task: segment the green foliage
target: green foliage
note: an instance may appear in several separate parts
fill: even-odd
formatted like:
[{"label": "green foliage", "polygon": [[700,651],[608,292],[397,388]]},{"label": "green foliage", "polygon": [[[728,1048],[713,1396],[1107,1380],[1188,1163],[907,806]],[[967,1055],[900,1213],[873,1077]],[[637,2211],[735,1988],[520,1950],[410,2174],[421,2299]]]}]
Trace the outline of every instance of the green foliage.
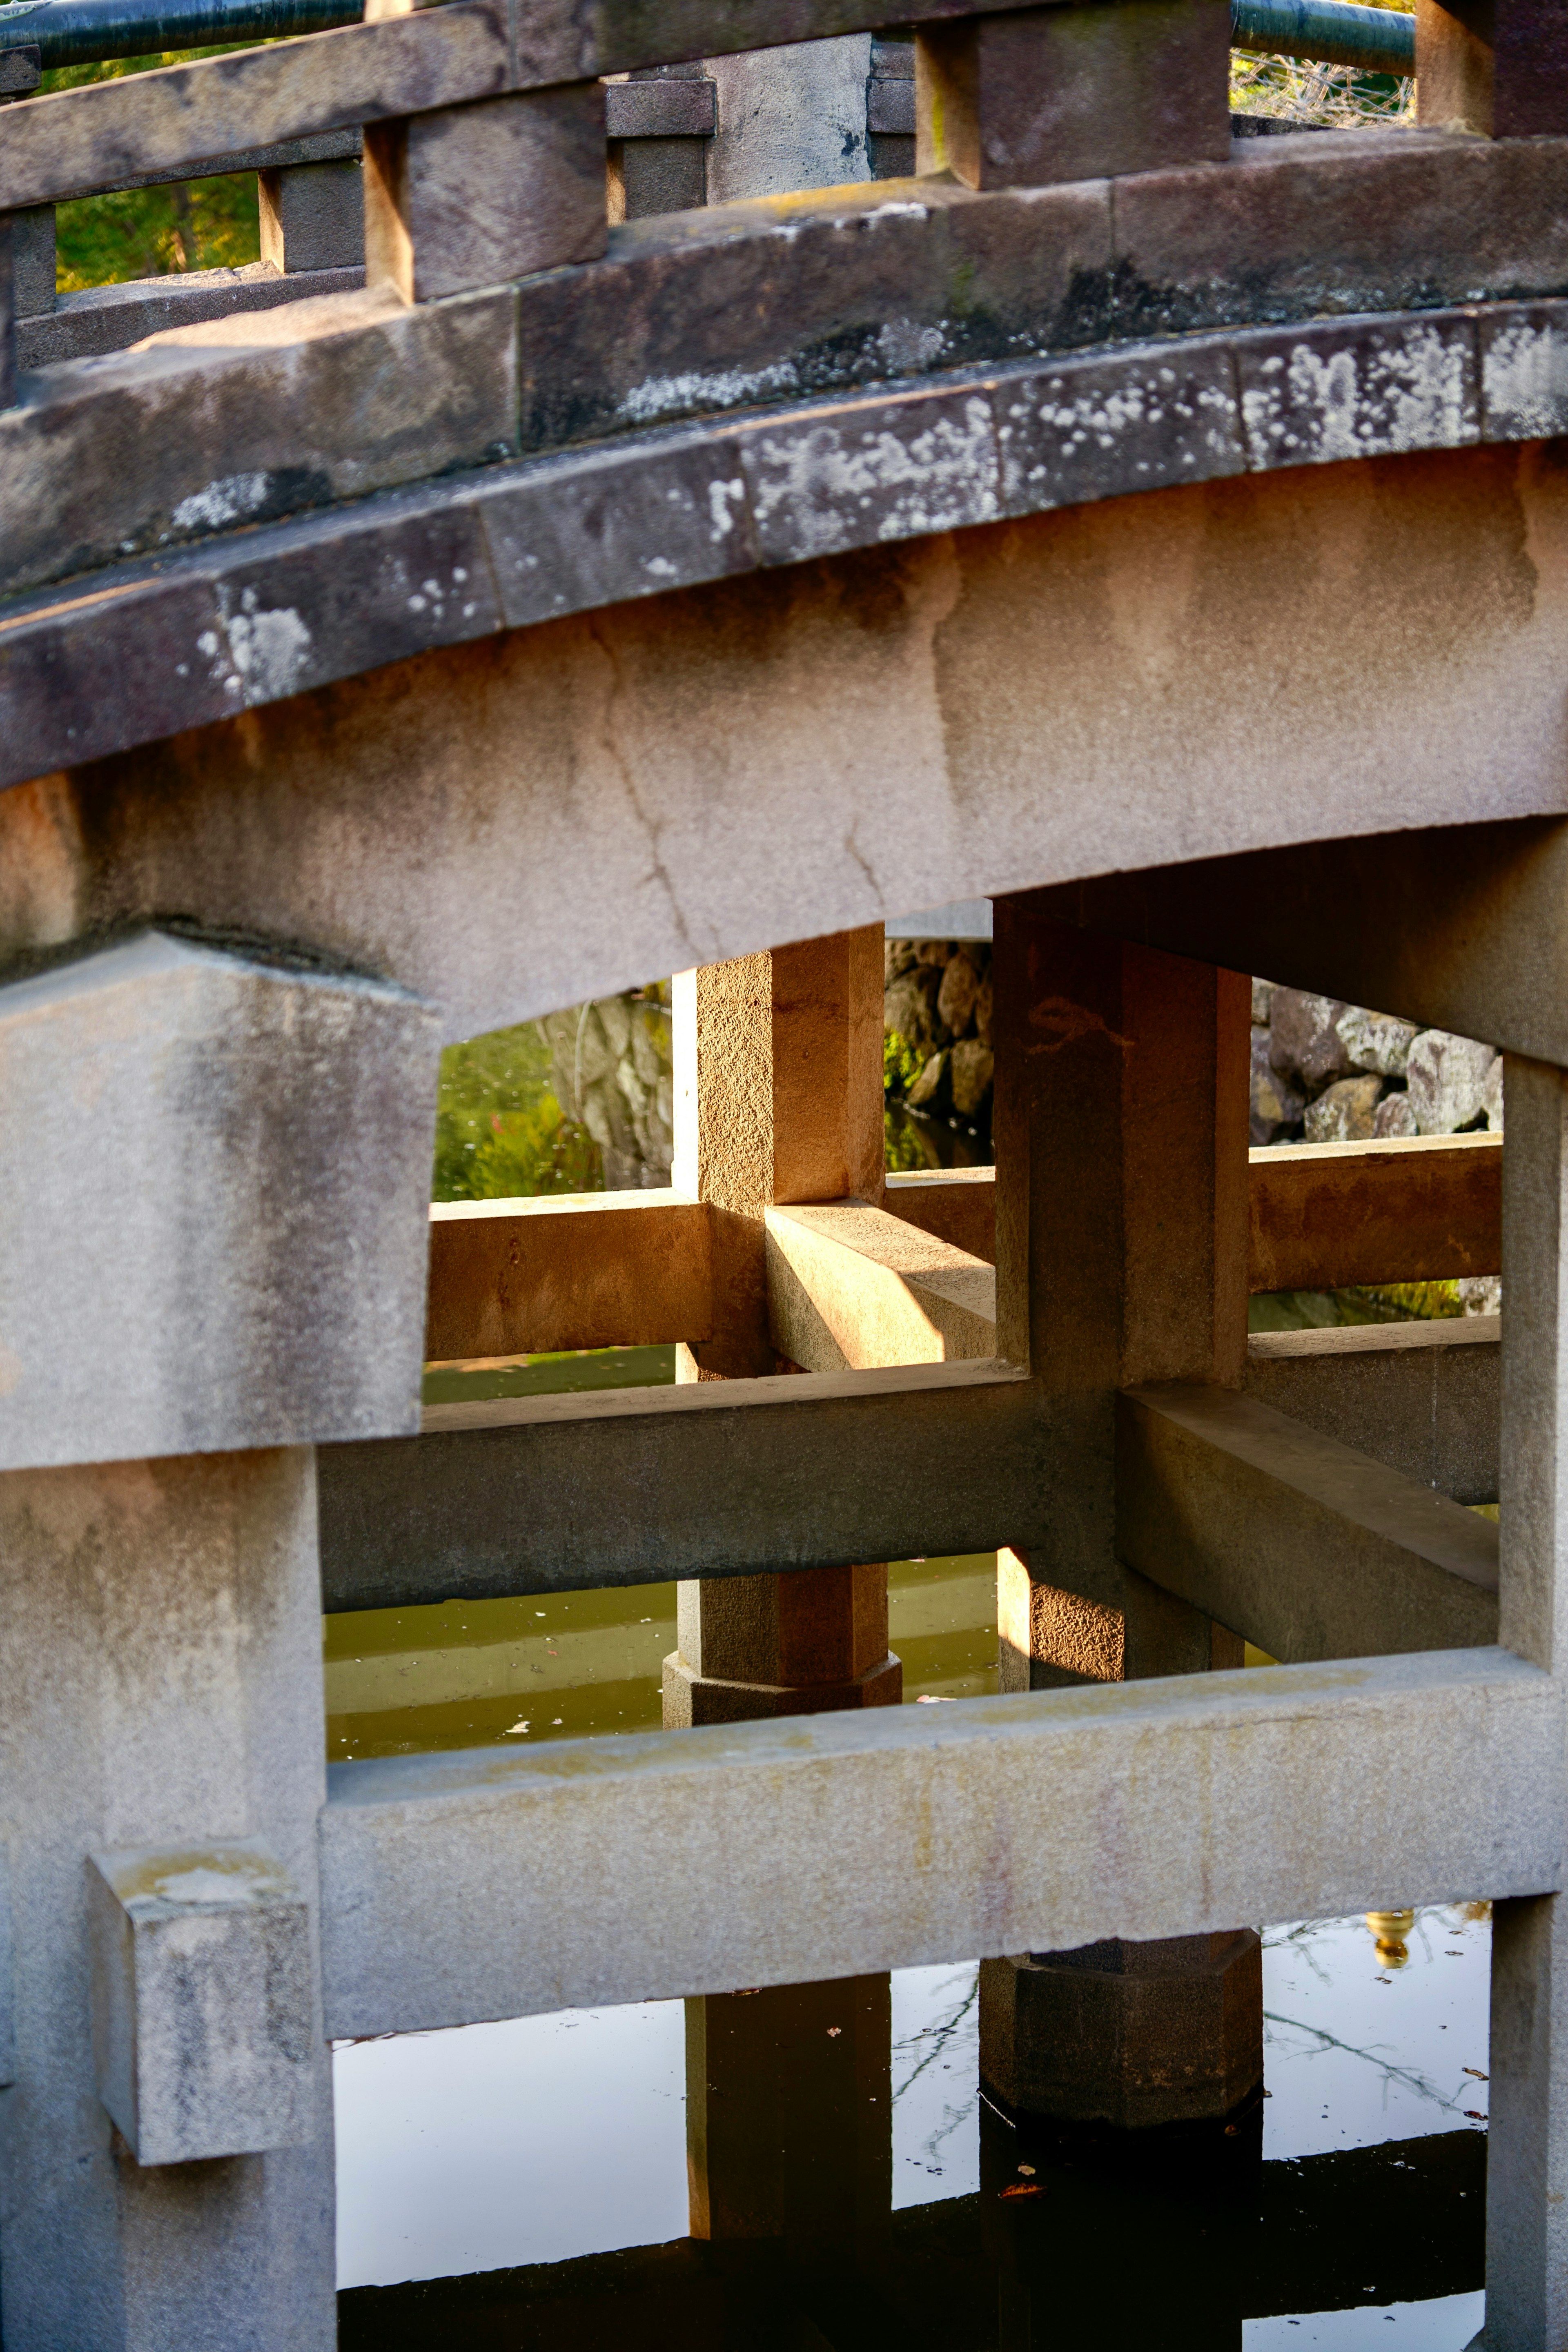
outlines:
[{"label": "green foliage", "polygon": [[552,1087],[550,1054],[538,1024],[527,1024],[472,1039],[447,1049],[441,1058],[432,1197],[438,1201],[479,1200],[601,1191],[605,1183],[598,1149],[584,1129],[564,1118]]},{"label": "green foliage", "polygon": [[1410,1283],[1357,1286],[1354,1294],[1379,1307],[1394,1308],[1409,1319],[1438,1319],[1463,1316],[1464,1307],[1454,1280],[1432,1280]]},{"label": "green foliage", "polygon": [[[255,173],[241,173],[84,199],[57,207],[57,289],[62,292],[181,271],[241,267],[259,259],[259,231]],[[227,52],[235,44],[184,52],[171,52],[56,69],[41,78],[41,95]]]},{"label": "green foliage", "polygon": [[888,1031],[884,1038],[884,1093],[900,1098],[905,1096],[924,1066],[924,1056],[898,1031]]}]

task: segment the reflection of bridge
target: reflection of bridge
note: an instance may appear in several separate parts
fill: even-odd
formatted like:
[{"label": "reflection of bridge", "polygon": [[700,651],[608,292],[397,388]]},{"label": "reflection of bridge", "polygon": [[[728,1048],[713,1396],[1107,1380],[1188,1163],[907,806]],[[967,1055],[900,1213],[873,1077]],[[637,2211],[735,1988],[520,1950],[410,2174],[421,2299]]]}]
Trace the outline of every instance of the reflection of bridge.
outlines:
[{"label": "reflection of bridge", "polygon": [[[1002,12],[947,0],[916,42],[918,178],[606,225],[603,76],[875,23],[860,0],[531,8],[452,5],[9,107],[0,160],[8,242],[60,194],[363,130],[367,282],[14,377],[11,308],[0,341],[0,1406],[6,1921],[0,2262],[9,2346],[325,2345],[332,2335],[331,2127],[322,2034],[373,2032],[1433,1899],[1496,1896],[1489,2342],[1555,2347],[1568,2330],[1561,1925],[1564,1081],[1563,727],[1568,100],[1544,11],[1496,0],[1496,42],[1432,4],[1417,36],[1424,131],[1229,143],[1225,0]],[[691,1576],[670,1704],[699,1717],[830,1705],[897,1687],[868,1560],[1002,1546],[1009,1696],[942,1709],[710,1724],[682,1738],[379,1761],[323,1775],[318,1608]],[[446,1410],[417,1436],[434,1059],[441,1042],[677,970],[679,1193],[438,1226],[431,1315],[444,1355],[658,1338],[725,1382]],[[1303,1282],[1495,1266],[1496,1147],[1403,1151],[1342,1179],[1264,1171],[1248,1206],[1243,1101],[1249,970],[1500,1043],[1509,1055],[1500,1409],[1494,1336],[1247,1356],[1247,1255]],[[977,1182],[881,1192],[879,925],[897,906],[995,896],[995,1240]],[[1463,1511],[1502,1463],[1503,1540]],[[1043,1688],[1085,1661],[1139,1687]],[[1237,1633],[1285,1662],[1234,1680]]]}]

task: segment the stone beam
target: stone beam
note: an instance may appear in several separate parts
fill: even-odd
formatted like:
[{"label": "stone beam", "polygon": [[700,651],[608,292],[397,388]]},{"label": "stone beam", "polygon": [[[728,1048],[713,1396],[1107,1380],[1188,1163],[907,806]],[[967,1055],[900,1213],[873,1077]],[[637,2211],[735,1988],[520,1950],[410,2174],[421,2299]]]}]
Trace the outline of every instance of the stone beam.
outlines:
[{"label": "stone beam", "polygon": [[[974,1954],[1079,1947],[1094,1939],[1219,1930],[1236,1918],[1329,1916],[1362,1910],[1394,1884],[1410,1902],[1532,1893],[1560,1884],[1562,1698],[1547,1675],[1504,1652],[1488,1649],[968,1700],[941,1710],[871,1710],[546,1747],[394,1759],[334,1767],[321,1830],[327,2032],[335,2036],[415,2031],[563,2008],[856,1974]],[[722,1902],[692,1902],[692,1886],[722,1886]]]},{"label": "stone beam", "polygon": [[426,1356],[435,1361],[561,1349],[706,1340],[713,1318],[710,1213],[695,1201],[666,1189],[432,1205]]},{"label": "stone beam", "polygon": [[334,1611],[663,1580],[673,1571],[705,1578],[983,1550],[1043,1539],[1051,1520],[1045,1423],[1031,1383],[1002,1365],[967,1362],[791,1379],[763,1378],[431,1408],[417,1440],[321,1448],[319,1462],[323,1607]]},{"label": "stone beam", "polygon": [[1463,1505],[1497,1500],[1500,1480],[1500,1367],[1498,1316],[1258,1334],[1249,1339],[1243,1387],[1247,1394],[1324,1435],[1357,1448],[1402,1475]]},{"label": "stone beam", "polygon": [[806,1207],[770,1208],[765,1213],[769,1320],[773,1347],[806,1370],[820,1373],[967,1359],[988,1359],[996,1355],[994,1267],[876,1208],[849,1202]]},{"label": "stone beam", "polygon": [[1568,928],[1562,917],[1568,888],[1568,824],[1555,814],[1369,833],[1331,843],[1322,840],[1073,883],[1044,894],[1056,918],[1194,956],[1214,956],[1237,969],[1489,1043],[1558,1066],[1568,1066]]},{"label": "stone beam", "polygon": [[1495,1274],[1501,1269],[1501,1137],[1485,1132],[1455,1136],[1414,1137],[1385,1141],[1273,1147],[1250,1152],[1249,1287],[1254,1293]]},{"label": "stone beam", "polygon": [[1292,1663],[1466,1646],[1496,1641],[1498,1619],[1498,1527],[1372,1459],[1248,1398],[1194,1384],[1169,1384],[1128,1391],[1119,1400],[1116,1534],[1121,1559],[1279,1659]]},{"label": "stone beam", "polygon": [[882,1205],[887,1212],[993,1266],[995,1259],[995,1168],[979,1168],[889,1173],[886,1179]]}]

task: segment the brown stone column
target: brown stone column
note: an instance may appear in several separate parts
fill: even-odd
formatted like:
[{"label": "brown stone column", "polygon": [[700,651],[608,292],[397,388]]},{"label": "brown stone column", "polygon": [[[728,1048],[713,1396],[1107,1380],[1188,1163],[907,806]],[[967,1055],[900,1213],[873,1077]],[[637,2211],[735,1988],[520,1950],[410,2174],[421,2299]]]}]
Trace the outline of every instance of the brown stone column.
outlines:
[{"label": "brown stone column", "polygon": [[[677,975],[673,989],[675,1083],[674,1188],[709,1202],[712,1218],[715,1306],[712,1338],[678,1354],[678,1379],[746,1378],[784,1370],[769,1340],[763,1212],[771,1203],[857,1199],[879,1203],[883,1188],[882,1066],[883,934],[873,926]],[[885,1563],[753,1577],[682,1581],[679,1595],[678,1651],[664,1662],[665,1722],[671,1726],[900,1702],[902,1669],[888,1651]]]},{"label": "brown stone column", "polygon": [[[998,1611],[1004,1689],[1198,1672],[1243,1663],[1238,1639],[1116,1558],[1114,1397],[1120,1388],[1173,1379],[1238,1384],[1246,1360],[1248,986],[1247,978],[1050,921],[1026,896],[995,902],[995,989],[998,1341],[1001,1353],[1029,1365],[1058,1438],[1056,1527],[1047,1546],[998,1555]],[[1023,1955],[987,1963],[982,1978],[982,2070],[994,2087],[1019,2110],[1130,2126],[1226,2114],[1261,2082],[1261,1966],[1257,1937],[1243,1932],[1139,1946],[1115,1941],[1071,1954]]]}]

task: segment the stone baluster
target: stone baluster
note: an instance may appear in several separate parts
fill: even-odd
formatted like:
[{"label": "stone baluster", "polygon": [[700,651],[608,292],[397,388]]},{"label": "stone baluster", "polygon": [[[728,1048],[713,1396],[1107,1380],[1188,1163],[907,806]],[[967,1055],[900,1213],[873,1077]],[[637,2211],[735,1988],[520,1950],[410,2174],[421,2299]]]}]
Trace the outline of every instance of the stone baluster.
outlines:
[{"label": "stone baluster", "polygon": [[362,165],[355,157],[262,170],[258,175],[261,259],[282,274],[342,269],[361,265],[364,258],[364,217]]},{"label": "stone baluster", "polygon": [[[710,1203],[715,1307],[713,1339],[679,1354],[677,1377],[689,1380],[766,1376],[780,1369],[769,1335],[763,1210],[771,1203],[855,1198],[879,1202],[883,1181],[881,1045],[882,937],[874,926],[678,975],[673,987],[675,1188]],[[885,1564],[856,1564],[769,1576],[682,1581],[678,1597],[679,1648],[665,1663],[665,1722],[675,1725],[899,1702],[902,1670],[888,1650]]]},{"label": "stone baluster", "polygon": [[605,89],[596,80],[504,95],[365,126],[363,143],[366,285],[390,288],[411,304],[506,282],[542,269],[602,257],[607,242]]},{"label": "stone baluster", "polygon": [[1568,126],[1568,41],[1564,40],[1563,12],[1556,0],[1415,0],[1416,113],[1420,125],[1502,138],[1562,133]]},{"label": "stone baluster", "polygon": [[[1248,981],[1239,976],[1059,925],[1034,912],[1029,898],[995,901],[994,1008],[998,1347],[1003,1355],[1031,1367],[1060,1451],[1056,1529],[1048,1549],[999,1554],[998,1610],[1004,1689],[1193,1673],[1242,1663],[1242,1644],[1191,1605],[1121,1564],[1115,1539],[1116,1391],[1163,1379],[1240,1382],[1247,1329]],[[982,2068],[994,2087],[1021,2110],[1132,2126],[1226,2114],[1261,2083],[1261,1973],[1258,1937],[1249,1932],[991,1960],[982,1975]]]},{"label": "stone baluster", "polygon": [[972,189],[1039,185],[1137,172],[1163,165],[1229,160],[1228,89],[1230,18],[1227,0],[1089,0],[1089,5],[1022,9],[916,27],[916,169],[922,173],[948,170]]},{"label": "stone baluster", "polygon": [[326,1783],[314,1443],[416,1427],[437,1036],[429,1010],[398,989],[275,966],[153,932],[0,989],[0,2291],[5,2344],[86,2352],[166,2352],[171,2345],[325,2351],[336,2341],[331,2084],[320,1986],[316,1832]]}]

